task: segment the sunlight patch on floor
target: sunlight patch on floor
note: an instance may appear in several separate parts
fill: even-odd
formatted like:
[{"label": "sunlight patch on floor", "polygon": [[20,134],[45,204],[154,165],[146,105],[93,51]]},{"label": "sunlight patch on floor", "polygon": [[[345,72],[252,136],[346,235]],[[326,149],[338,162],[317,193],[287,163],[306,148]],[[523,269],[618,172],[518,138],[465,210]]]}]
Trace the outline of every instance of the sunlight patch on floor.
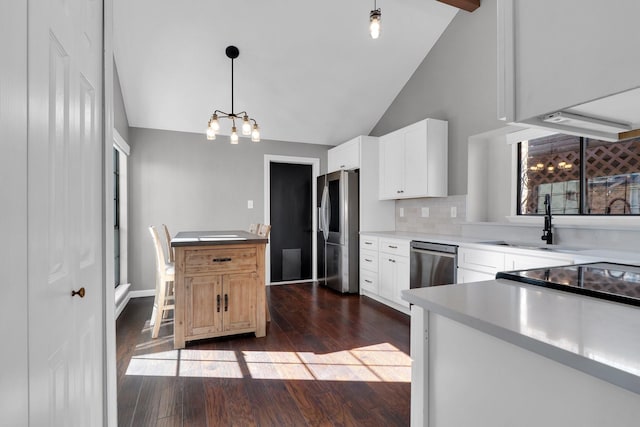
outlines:
[{"label": "sunlight patch on floor", "polygon": [[250,351],[216,350],[173,350],[139,355],[132,357],[126,375],[199,377],[218,378],[246,378],[257,379],[385,382],[410,382],[411,372],[411,358],[388,342],[364,347],[321,354],[308,352]]}]

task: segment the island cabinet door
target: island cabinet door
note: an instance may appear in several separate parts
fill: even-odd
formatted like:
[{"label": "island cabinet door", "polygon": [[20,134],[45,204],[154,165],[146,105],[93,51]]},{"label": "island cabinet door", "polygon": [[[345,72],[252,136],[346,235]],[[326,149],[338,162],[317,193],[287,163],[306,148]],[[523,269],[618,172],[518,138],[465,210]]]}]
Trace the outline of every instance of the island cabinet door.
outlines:
[{"label": "island cabinet door", "polygon": [[185,334],[187,337],[205,334],[212,334],[222,331],[222,318],[223,302],[221,293],[222,287],[222,275],[216,275],[214,276],[203,276],[185,277],[185,299],[186,305],[185,316],[186,330]]},{"label": "island cabinet door", "polygon": [[223,275],[223,323],[224,331],[228,331],[255,330],[257,321],[256,317],[257,309],[258,275],[254,272]]}]

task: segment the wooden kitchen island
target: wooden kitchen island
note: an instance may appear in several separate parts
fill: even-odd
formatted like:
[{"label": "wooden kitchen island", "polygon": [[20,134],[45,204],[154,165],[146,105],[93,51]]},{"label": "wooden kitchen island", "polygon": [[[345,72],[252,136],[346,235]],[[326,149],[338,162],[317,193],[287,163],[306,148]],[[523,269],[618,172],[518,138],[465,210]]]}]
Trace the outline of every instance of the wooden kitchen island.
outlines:
[{"label": "wooden kitchen island", "polygon": [[266,336],[265,247],[269,239],[244,231],[191,231],[178,233],[170,242],[175,252],[175,298],[174,349],[184,348],[187,341],[237,334],[254,332],[257,338]]}]

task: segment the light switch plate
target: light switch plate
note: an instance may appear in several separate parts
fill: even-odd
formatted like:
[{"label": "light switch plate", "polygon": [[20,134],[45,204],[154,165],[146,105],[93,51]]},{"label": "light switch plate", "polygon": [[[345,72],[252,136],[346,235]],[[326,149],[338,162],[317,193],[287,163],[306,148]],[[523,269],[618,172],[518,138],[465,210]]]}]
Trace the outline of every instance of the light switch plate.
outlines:
[{"label": "light switch plate", "polygon": [[400,207],[402,208],[399,208],[399,215],[400,217],[404,217],[404,208]]},{"label": "light switch plate", "polygon": [[429,217],[430,212],[428,207],[422,207],[421,210],[421,216],[427,218],[425,217]]},{"label": "light switch plate", "polygon": [[247,205],[248,209],[253,209],[253,200],[248,200]]},{"label": "light switch plate", "polygon": [[451,216],[452,218],[456,218],[457,216],[457,208],[456,206],[452,206],[451,209]]}]

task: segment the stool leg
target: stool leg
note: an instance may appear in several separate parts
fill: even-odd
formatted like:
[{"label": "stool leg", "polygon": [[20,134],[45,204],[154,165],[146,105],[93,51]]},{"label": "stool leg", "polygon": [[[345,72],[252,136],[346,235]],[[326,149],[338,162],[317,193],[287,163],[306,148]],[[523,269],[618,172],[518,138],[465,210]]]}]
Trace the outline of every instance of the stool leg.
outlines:
[{"label": "stool leg", "polygon": [[160,326],[162,322],[162,318],[164,311],[165,299],[165,295],[167,282],[164,281],[164,279],[161,279],[162,283],[160,283],[159,290],[157,297],[157,307],[155,315],[155,322],[153,326],[152,337],[154,339],[158,337],[159,333]]}]

